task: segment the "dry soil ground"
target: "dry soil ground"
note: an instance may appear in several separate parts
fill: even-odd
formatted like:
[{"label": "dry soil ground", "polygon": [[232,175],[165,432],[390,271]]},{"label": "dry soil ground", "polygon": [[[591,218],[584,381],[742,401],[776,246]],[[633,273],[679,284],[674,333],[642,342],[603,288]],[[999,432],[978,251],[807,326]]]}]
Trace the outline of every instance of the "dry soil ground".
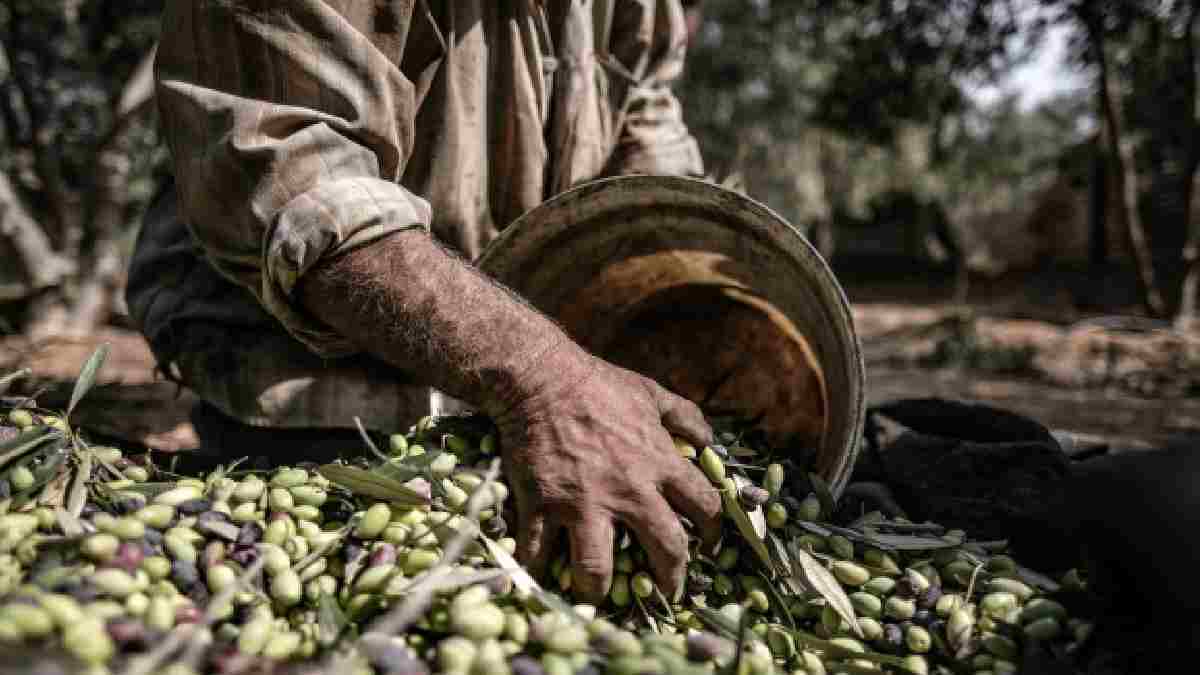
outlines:
[{"label": "dry soil ground", "polygon": [[[972,283],[967,305],[953,304],[949,280],[922,271],[879,278],[854,269],[837,269],[852,304],[867,363],[868,393],[872,403],[899,398],[936,396],[988,402],[1033,417],[1049,427],[1109,441],[1119,450],[1181,438],[1200,439],[1200,337],[1159,330],[1144,320],[1130,319],[1132,309],[1114,302],[1101,311],[1076,309],[1077,299],[1059,282],[1022,278]],[[0,339],[0,374],[26,367],[34,373],[18,386],[17,393],[39,392],[39,403],[51,407],[65,404],[79,367],[98,344],[109,342],[113,349],[94,389],[76,413],[77,421],[97,431],[164,450],[193,447],[197,442],[187,416],[195,398],[155,374],[153,357],[138,334],[115,326],[86,337],[60,338],[35,344],[20,336]]]}]

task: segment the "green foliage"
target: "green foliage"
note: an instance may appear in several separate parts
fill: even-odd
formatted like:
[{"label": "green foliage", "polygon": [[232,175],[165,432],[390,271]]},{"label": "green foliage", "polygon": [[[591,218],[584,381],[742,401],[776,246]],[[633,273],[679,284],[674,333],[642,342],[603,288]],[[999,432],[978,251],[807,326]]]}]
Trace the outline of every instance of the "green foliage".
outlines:
[{"label": "green foliage", "polygon": [[[745,2],[705,2],[705,24],[691,45],[689,64],[682,90],[688,123],[700,139],[711,171],[743,171],[749,192],[772,206],[799,226],[811,227],[834,222],[839,226],[877,223],[873,213],[881,195],[904,192],[918,202],[952,209],[951,199],[974,189],[983,176],[1012,173],[1013,155],[977,152],[988,136],[1008,134],[1015,141],[1042,152],[1065,145],[1022,136],[1028,120],[999,116],[977,108],[965,93],[968,82],[989,82],[1017,63],[1024,44],[1038,40],[1043,26],[1013,13],[1008,3],[982,0],[895,2],[891,0],[797,1],[760,0],[747,9]],[[978,172],[979,164],[995,165]],[[1010,125],[1002,132],[993,124]]]},{"label": "green foliage", "polygon": [[[0,6],[0,169],[12,179],[33,218],[49,236],[54,247],[68,256],[88,256],[94,241],[114,236],[94,229],[111,227],[107,222],[95,224],[98,209],[115,207],[129,230],[166,168],[166,155],[157,135],[151,106],[132,118],[121,120],[122,96],[135,71],[157,41],[162,0],[129,0],[118,3],[99,0],[13,0]],[[97,154],[103,146],[111,152]]]},{"label": "green foliage", "polygon": [[1017,19],[1006,11],[1007,3],[971,0],[953,2],[840,1],[801,0],[785,2],[766,0],[750,3],[715,0],[704,5],[706,24],[692,44],[684,91],[688,91],[689,123],[714,146],[705,149],[719,157],[727,153],[720,141],[735,141],[739,128],[763,123],[773,135],[793,137],[814,124],[879,144],[891,144],[905,122],[924,123],[966,107],[961,85],[965,77],[991,78],[1013,62],[1011,37],[1020,29]]}]

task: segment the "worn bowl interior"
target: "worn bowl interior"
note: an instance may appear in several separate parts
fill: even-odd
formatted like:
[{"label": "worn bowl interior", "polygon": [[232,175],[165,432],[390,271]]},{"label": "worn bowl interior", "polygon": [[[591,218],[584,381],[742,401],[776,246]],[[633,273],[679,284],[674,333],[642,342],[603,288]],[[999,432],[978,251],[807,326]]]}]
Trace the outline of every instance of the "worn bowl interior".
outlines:
[{"label": "worn bowl interior", "polygon": [[546,202],[508,227],[480,258],[480,267],[559,322],[572,337],[596,354],[644,374],[700,404],[709,414],[755,418],[777,443],[814,451],[817,470],[839,495],[852,469],[862,431],[864,375],[861,356],[845,295],[825,262],[795,228],[764,206],[740,194],[701,180],[674,177],[628,176],[586,183]]}]

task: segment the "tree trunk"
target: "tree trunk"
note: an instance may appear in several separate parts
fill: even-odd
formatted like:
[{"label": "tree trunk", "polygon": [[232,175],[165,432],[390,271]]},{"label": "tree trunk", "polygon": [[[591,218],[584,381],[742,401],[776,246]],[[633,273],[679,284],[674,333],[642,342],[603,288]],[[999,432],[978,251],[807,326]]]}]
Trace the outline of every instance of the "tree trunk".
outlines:
[{"label": "tree trunk", "polygon": [[18,193],[6,173],[0,171],[0,246],[5,241],[15,254],[17,267],[21,272],[22,282],[28,286],[21,293],[31,293],[57,285],[65,278],[74,272],[74,265],[54,251],[46,234],[25,208]]},{"label": "tree trunk", "polygon": [[73,334],[87,334],[106,322],[111,314],[114,295],[120,283],[124,263],[120,245],[120,235],[128,199],[127,187],[131,166],[128,157],[112,148],[101,150],[97,165],[100,175],[96,187],[95,208],[89,229],[93,236],[89,239],[77,296],[67,330]]},{"label": "tree trunk", "polygon": [[[1183,260],[1186,272],[1181,292],[1179,311],[1175,319],[1175,327],[1179,330],[1189,332],[1200,332],[1200,320],[1197,316],[1197,305],[1200,301],[1200,230],[1194,224],[1191,228],[1189,240],[1183,251]],[[1192,190],[1188,190],[1189,198]]]},{"label": "tree trunk", "polygon": [[1107,191],[1106,187],[1107,179],[1105,149],[1105,140],[1102,134],[1096,136],[1094,151],[1092,155],[1088,208],[1089,238],[1089,262],[1094,274],[1104,274],[1107,270],[1109,248],[1107,226]]},{"label": "tree trunk", "polygon": [[1189,332],[1200,332],[1200,320],[1197,315],[1200,292],[1200,223],[1193,223],[1192,200],[1194,194],[1197,168],[1200,164],[1200,111],[1197,104],[1197,89],[1200,84],[1200,75],[1197,71],[1195,47],[1197,24],[1200,19],[1200,2],[1193,2],[1188,20],[1184,46],[1189,66],[1183,85],[1191,94],[1187,97],[1191,108],[1185,113],[1190,116],[1188,160],[1182,184],[1182,215],[1188,238],[1182,253],[1183,263],[1186,271],[1181,291],[1179,309],[1175,319],[1175,328]]},{"label": "tree trunk", "polygon": [[1153,317],[1163,317],[1166,311],[1162,295],[1157,286],[1154,268],[1138,206],[1139,199],[1138,190],[1139,182],[1133,142],[1123,131],[1121,104],[1113,85],[1114,76],[1107,57],[1103,28],[1096,18],[1085,21],[1098,68],[1098,84],[1101,115],[1108,134],[1108,150],[1117,188],[1118,212],[1132,253],[1145,309]]},{"label": "tree trunk", "polygon": [[128,129],[153,100],[153,64],[156,51],[155,47],[147,53],[126,83],[114,106],[114,123],[98,145],[92,165],[92,179],[89,192],[89,224],[82,248],[84,252],[77,296],[71,311],[70,323],[64,330],[73,334],[88,334],[109,319],[121,284],[124,265],[120,239],[129,200],[128,187],[132,166],[128,156],[121,148],[121,143]]}]

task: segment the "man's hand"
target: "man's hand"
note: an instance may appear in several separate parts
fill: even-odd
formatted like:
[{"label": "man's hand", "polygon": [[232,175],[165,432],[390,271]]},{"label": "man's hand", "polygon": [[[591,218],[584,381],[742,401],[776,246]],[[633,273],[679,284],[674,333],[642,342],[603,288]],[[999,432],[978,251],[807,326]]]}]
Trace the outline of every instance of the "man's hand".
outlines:
[{"label": "man's hand", "polygon": [[582,594],[598,601],[611,580],[614,523],[629,525],[649,555],[657,582],[669,597],[681,590],[688,539],[675,511],[689,518],[708,544],[718,533],[721,499],[699,470],[678,455],[668,430],[698,444],[709,444],[711,432],[697,407],[645,378],[589,355],[548,319],[441,248],[424,232],[410,230],[319,264],[300,280],[301,303],[314,315],[383,360],[486,412],[499,424],[506,468],[517,500],[521,559],[537,570],[554,550],[556,535],[565,528],[569,533],[574,579]]},{"label": "man's hand", "polygon": [[647,553],[656,582],[669,599],[681,594],[688,555],[688,537],[676,512],[691,520],[704,544],[713,544],[720,533],[721,497],[700,470],[678,454],[669,431],[699,445],[711,443],[711,430],[697,407],[646,378],[593,357],[570,344],[547,357],[522,383],[532,393],[498,418],[506,472],[516,500],[518,523],[518,555],[537,575],[559,550],[560,536],[565,528],[572,562],[572,585],[580,596],[598,603],[609,590],[613,573],[614,526],[617,521],[629,527]]}]

